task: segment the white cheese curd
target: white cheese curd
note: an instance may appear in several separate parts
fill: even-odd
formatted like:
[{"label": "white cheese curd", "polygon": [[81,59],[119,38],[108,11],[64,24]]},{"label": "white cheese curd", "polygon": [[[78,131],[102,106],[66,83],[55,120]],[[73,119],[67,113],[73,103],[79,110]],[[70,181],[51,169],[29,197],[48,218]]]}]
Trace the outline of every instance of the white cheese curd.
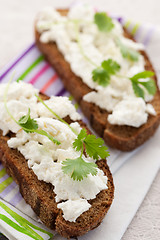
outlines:
[{"label": "white cheese curd", "polygon": [[56,195],[55,200],[56,198],[56,202],[69,199],[73,200],[81,198],[83,198],[87,200],[92,199],[94,199],[99,192],[104,189],[107,189],[107,178],[101,170],[97,169],[97,175],[93,177],[90,173],[87,178],[80,181],[73,180],[69,175],[65,174],[62,170],[62,164],[59,162],[52,162],[50,156],[48,156],[48,159],[44,154],[43,158],[40,157],[42,146],[38,144],[37,145],[36,150],[39,154],[39,159],[37,154],[35,158],[31,156],[33,153],[33,149],[30,150],[29,144],[27,143],[26,145],[19,148],[19,149],[22,154],[26,151],[28,155],[27,154],[28,158],[30,155],[29,164],[32,164],[31,165],[34,172],[37,176],[39,180],[43,180],[47,182],[52,183],[54,186],[54,191]]},{"label": "white cheese curd", "polygon": [[[42,145],[37,142],[38,141],[31,140],[30,141],[23,145],[18,147],[18,149],[22,154],[28,161],[28,166],[33,168],[35,164],[45,163],[47,164],[51,162],[52,163],[53,161],[51,152]],[[44,173],[43,169],[40,171]],[[43,180],[42,178],[41,180]]]},{"label": "white cheese curd", "polygon": [[94,13],[95,13],[93,9],[93,7],[88,4],[82,5],[84,4],[78,4],[70,8],[68,15],[68,18],[71,19],[77,19],[81,20],[83,19],[87,21],[92,21],[94,17]]},{"label": "white cheese curd", "polygon": [[[35,118],[36,122],[37,121],[39,128],[40,129],[42,129],[62,143],[59,146],[55,144],[45,136],[35,133],[30,133],[28,134],[22,130],[17,133],[16,138],[15,137],[13,141],[12,137],[8,142],[13,148],[17,147],[18,142],[19,143],[23,144],[29,140],[33,140],[42,144],[47,148],[54,151],[59,148],[64,150],[71,146],[76,137],[76,136],[73,132],[67,125],[63,123],[58,120],[50,118],[42,117],[40,118]],[[78,123],[77,124],[80,131],[81,129]]]},{"label": "white cheese curd", "polygon": [[[60,22],[61,20],[61,23],[63,19],[65,19],[65,17],[63,18],[57,11],[50,7],[47,7],[43,9],[44,10],[39,13],[39,21],[37,23],[37,28],[39,32],[44,32],[42,31],[46,30],[54,24],[52,23]],[[54,10],[54,15],[53,13]],[[46,23],[47,20],[47,25]]]},{"label": "white cheese curd", "polygon": [[[62,210],[66,220],[75,222],[77,218],[84,212],[88,210],[91,205],[87,201],[87,200],[96,198],[96,195],[102,190],[107,188],[107,178],[104,174],[103,171],[97,168],[97,173],[94,177],[90,174],[81,181],[74,180],[68,175],[63,172],[62,167],[62,162],[68,158],[73,159],[80,157],[81,152],[76,151],[73,147],[73,143],[77,137],[76,133],[79,134],[82,128],[78,122],[71,123],[70,126],[54,118],[53,114],[48,111],[35,97],[35,93],[39,94],[38,90],[34,89],[32,85],[24,83],[14,83],[10,85],[7,97],[7,106],[10,112],[17,121],[28,113],[28,109],[30,109],[30,116],[38,123],[38,130],[43,130],[61,143],[57,145],[48,138],[48,137],[35,132],[29,133],[26,132],[15,122],[7,111],[3,99],[4,90],[6,90],[7,84],[2,85],[0,89],[0,109],[1,113],[0,118],[0,127],[5,136],[10,131],[16,134],[7,141],[9,148],[16,148],[23,155],[27,162],[29,168],[31,168],[38,178],[40,180],[50,183],[54,186],[54,191],[56,195],[55,199],[57,203],[61,201],[63,202],[58,205]],[[80,116],[72,105],[68,98],[56,97],[51,97],[51,99],[45,101],[46,105],[51,108],[54,112],[62,118],[69,116],[73,120],[81,120]],[[89,157],[82,156],[85,162],[95,162],[95,160]],[[70,208],[70,203],[73,203],[74,207]]]},{"label": "white cheese curd", "polygon": [[[29,106],[30,108],[30,113],[32,118],[33,118],[37,117],[36,106],[37,99],[34,94],[38,94],[38,90],[34,88],[31,84],[27,84],[23,82],[16,82],[12,83],[12,87],[9,88],[7,95],[7,106],[9,110],[17,122],[22,116],[23,116],[27,114]],[[4,96],[7,85],[8,84],[1,84],[0,91],[0,112],[1,112],[0,116],[0,120],[1,130],[3,131],[3,135],[6,135],[9,131],[9,130],[15,133],[21,129],[9,115],[5,107],[4,106]]]},{"label": "white cheese curd", "polygon": [[[38,116],[49,117],[55,118],[54,117],[54,115],[48,110],[46,108],[43,104],[37,101],[37,97],[35,95],[39,95],[39,90],[33,87],[33,85],[20,81],[19,83],[17,82],[13,82],[9,88],[7,95],[7,106],[9,110],[17,122],[20,118],[28,113],[28,109],[30,108],[30,112],[31,118],[37,118]],[[46,104],[62,118],[69,116],[73,121],[80,120],[81,118],[80,114],[76,112],[75,108],[72,104],[68,97],[60,97],[52,96],[51,99],[44,101]],[[1,111],[0,120],[1,128],[3,132],[4,136],[5,135],[7,134],[9,130],[15,133],[21,128],[11,119],[6,110],[4,107],[4,95],[7,85],[8,84],[1,84],[0,91],[0,113]]]},{"label": "white cheese curd", "polygon": [[[0,116],[0,120],[1,128],[3,132],[4,136],[5,135],[9,132],[9,130],[15,133],[19,130],[20,130],[21,127],[12,119],[11,118],[8,113],[4,107],[4,103],[0,102],[0,112],[1,112]],[[23,116],[27,114],[28,112],[29,105],[22,102],[18,100],[10,100],[9,102],[8,100],[7,106],[9,110],[12,114],[16,121],[17,121]],[[33,107],[35,107],[35,105],[33,104],[31,104],[31,117],[37,117],[37,114]],[[4,128],[2,128],[4,122]]]},{"label": "white cheese curd", "polygon": [[[18,101],[27,105],[28,104],[33,105],[33,107],[32,111],[36,111],[33,109],[35,108],[34,104],[36,104],[37,100],[35,94],[38,94],[39,90],[33,87],[33,85],[25,83],[21,81],[18,83],[19,82],[14,82],[12,83],[12,87],[9,88],[7,95],[7,101],[17,100]],[[0,102],[3,102],[4,98],[4,94],[7,86],[7,84],[1,84],[0,91]],[[24,90],[25,88],[25,92]]]},{"label": "white cheese curd", "polygon": [[76,181],[74,180],[69,176],[63,173],[62,169],[61,168],[61,164],[59,164],[59,168],[58,173],[56,178],[54,178],[54,185],[52,181],[52,183],[55,187],[55,189],[54,190],[57,195],[56,196],[56,201],[58,202],[62,200],[73,199],[75,199],[84,198],[88,200],[90,199],[94,199],[99,192],[104,189],[106,189],[107,178],[102,171],[97,168],[97,174],[96,176],[92,176],[90,173],[87,178],[85,178],[81,181]]},{"label": "white cheese curd", "polygon": [[156,116],[156,112],[152,105],[153,104],[147,104],[146,107],[146,111],[147,113],[152,115],[155,116]]},{"label": "white cheese curd", "polygon": [[63,216],[66,221],[69,220],[73,221],[74,222],[76,221],[77,217],[81,215],[84,211],[84,208],[86,212],[91,206],[87,201],[88,200],[82,199],[78,199],[76,200],[69,200],[65,202],[60,203],[56,206],[61,209],[62,209],[63,213]]},{"label": "white cheese curd", "polygon": [[[47,132],[59,141],[61,142],[60,147],[64,149],[68,148],[73,142],[75,140],[76,136],[71,129],[67,125],[62,122],[61,122],[58,120],[50,118],[41,117],[41,118],[34,119],[37,121],[39,128],[44,130]],[[46,144],[46,140],[47,141],[47,145],[50,144],[55,145],[58,149],[58,145],[56,145],[51,141],[45,136],[39,135],[38,133],[38,142],[39,140],[42,144]]]},{"label": "white cheese curd", "polygon": [[125,125],[129,125],[135,127],[139,127],[147,121],[148,116],[147,112],[146,105],[142,98],[128,97],[124,99],[116,105],[112,113],[108,117],[108,121],[112,124]]},{"label": "white cheese curd", "polygon": [[13,137],[8,140],[8,142],[7,142],[9,147],[12,148],[17,148],[22,145],[23,145],[28,141],[32,139],[32,134],[29,134],[24,131],[21,129],[16,133],[16,137]]},{"label": "white cheese curd", "polygon": [[116,105],[119,101],[121,98],[121,96],[116,96],[116,91],[114,91],[115,93],[115,95],[112,95],[112,92],[106,90],[105,92],[103,89],[97,92],[93,91],[87,94],[83,97],[83,101],[84,100],[88,102],[94,103],[101,107],[103,109],[108,110],[106,111],[111,112]]},{"label": "white cheese curd", "polygon": [[70,124],[71,128],[73,129],[79,134],[81,130],[80,124],[78,122],[74,122]]},{"label": "white cheese curd", "polygon": [[[54,9],[46,9],[40,13],[40,15],[37,20],[37,30],[41,33],[40,40],[45,43],[54,41],[67,62],[69,62],[71,68],[74,73],[82,79],[82,81],[95,91],[91,92],[82,98],[86,101],[93,103],[102,108],[110,112],[126,97],[135,96],[131,82],[129,78],[140,72],[145,71],[145,64],[143,56],[139,54],[138,61],[130,61],[126,58],[123,57],[119,46],[117,43],[117,39],[126,47],[135,51],[144,50],[144,44],[134,42],[130,39],[124,37],[123,33],[124,33],[122,25],[117,20],[113,19],[114,27],[110,32],[100,32],[96,24],[94,24],[94,19],[95,9],[89,5],[83,4],[79,4],[70,9],[67,16],[62,16]],[[103,61],[108,59],[111,59],[120,64],[120,71],[115,75],[111,75],[109,86],[105,87],[99,86],[98,83],[93,81],[92,76],[92,71],[96,68],[100,66]],[[138,118],[134,124],[131,116],[127,120],[127,125],[135,125],[140,126],[146,122],[142,121],[137,124]],[[150,101],[154,98],[144,89],[145,95],[143,102],[147,106],[146,102]],[[145,111],[143,118],[147,120],[148,114],[152,114],[153,111]],[[117,116],[111,124],[119,124],[120,120]],[[79,26],[75,24],[75,20],[79,22]],[[134,102],[135,101],[140,101],[135,97]],[[131,123],[129,119],[132,119]],[[134,112],[135,116],[136,112]]]},{"label": "white cheese curd", "polygon": [[[80,120],[81,118],[80,114],[77,113],[75,108],[71,102],[68,98],[69,97],[61,97],[50,96],[52,97],[48,100],[44,101],[45,104],[54,112],[62,118],[64,118],[69,115],[70,117],[73,121]],[[37,108],[38,106],[37,112],[38,110],[38,115],[40,116],[54,118],[56,117],[47,109],[46,108],[43,104],[39,102]]]},{"label": "white cheese curd", "polygon": [[135,50],[139,50],[137,51],[142,50],[144,50],[144,45],[142,43],[138,43],[133,41],[130,39],[123,37],[121,37],[121,42],[126,46]]}]

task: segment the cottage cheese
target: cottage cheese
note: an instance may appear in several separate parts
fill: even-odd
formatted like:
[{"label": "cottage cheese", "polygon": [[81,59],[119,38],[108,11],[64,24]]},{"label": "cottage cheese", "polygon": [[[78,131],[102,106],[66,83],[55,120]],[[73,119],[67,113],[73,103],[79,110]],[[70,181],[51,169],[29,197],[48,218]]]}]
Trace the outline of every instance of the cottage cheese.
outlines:
[{"label": "cottage cheese", "polygon": [[[81,118],[80,114],[79,114],[75,111],[75,107],[73,106],[68,98],[69,97],[61,97],[50,96],[52,97],[48,100],[44,101],[47,106],[58,115],[62,118],[65,118],[68,114],[73,121],[80,120]],[[39,116],[48,117],[53,117],[53,114],[48,110],[46,108],[42,103],[38,103],[38,106],[37,111]]]},{"label": "cottage cheese", "polygon": [[[17,121],[23,116],[27,114],[28,110],[29,107],[30,109],[30,113],[32,118],[37,118],[35,117],[41,116],[46,117],[44,116],[55,118],[55,116],[48,111],[42,104],[43,103],[38,103],[35,94],[38,94],[39,90],[34,88],[31,84],[27,84],[23,82],[14,82],[9,89],[7,96],[8,105],[7,103],[8,108],[12,113],[14,117]],[[45,103],[62,118],[69,116],[73,121],[80,120],[81,118],[80,114],[77,113],[75,108],[71,103],[67,97],[63,98],[61,97],[57,97],[53,96],[50,100],[45,101]],[[0,125],[4,135],[6,135],[9,131],[9,130],[15,133],[21,128],[11,119],[6,110],[4,107],[3,98],[4,100],[4,93],[6,88],[6,84],[1,84],[0,91],[0,113],[1,111],[0,120]]]},{"label": "cottage cheese", "polygon": [[[114,109],[114,111],[109,115],[108,120],[111,124],[125,125],[129,125],[135,127],[139,127],[147,121],[148,115],[147,113],[151,113],[152,115],[156,115],[155,111],[152,105],[146,105],[142,98],[138,98],[137,97],[136,102],[134,97],[127,97],[118,103]],[[152,109],[149,111],[148,112],[148,107]]]},{"label": "cottage cheese", "polygon": [[89,209],[90,205],[87,201],[88,200],[83,199],[79,199],[77,200],[69,200],[65,202],[60,203],[56,206],[64,211],[62,212],[65,212],[63,216],[65,220],[70,219],[74,222],[75,222],[76,218],[81,215],[84,211],[84,208],[86,212]]},{"label": "cottage cheese", "polygon": [[[100,32],[94,22],[94,17],[95,11],[91,6],[79,5],[71,8],[69,11],[67,16],[62,16],[55,10],[51,8],[47,8],[41,12],[37,21],[37,30],[41,33],[40,40],[45,43],[50,42],[56,42],[58,48],[63,55],[65,59],[69,63],[72,70],[77,76],[81,77],[82,81],[90,87],[93,91],[84,96],[83,99],[88,102],[94,103],[98,106],[112,113],[112,116],[109,115],[108,120],[111,124],[116,124],[123,125],[124,123],[121,119],[120,115],[114,112],[117,105],[122,101],[121,105],[124,110],[123,100],[131,96],[135,100],[129,103],[130,104],[137,101],[138,108],[140,111],[141,118],[135,117],[135,123],[132,116],[137,114],[136,110],[133,106],[132,114],[128,118],[125,125],[136,126],[140,126],[146,122],[149,114],[155,114],[155,110],[149,112],[143,108],[148,109],[146,102],[152,100],[153,96],[149,95],[145,90],[145,101],[142,98],[143,104],[139,104],[139,101],[133,91],[131,82],[128,78],[136,74],[145,70],[144,64],[144,59],[142,55],[139,56],[138,61],[134,62],[128,60],[122,56],[119,46],[117,46],[116,41],[117,38],[126,46],[131,49],[136,51],[143,50],[144,48],[143,44],[137,43],[123,36],[123,29],[121,25],[118,21],[114,20],[114,28],[108,33]],[[116,61],[120,64],[121,68],[117,75],[112,75],[111,78],[110,85],[104,88],[100,86],[92,80],[92,71],[98,66],[100,66],[102,61],[109,59],[110,58]],[[77,37],[75,27],[75,20],[79,21],[78,32],[81,47],[77,42]],[[91,61],[87,61],[87,57],[92,60]],[[113,122],[113,116],[117,115]],[[85,56],[82,53],[81,49],[83,49]]]},{"label": "cottage cheese", "polygon": [[[20,128],[20,126],[15,123],[7,112],[4,105],[3,99],[3,95],[7,85],[5,83],[0,90],[0,109],[1,113],[0,118],[0,127],[5,136],[10,131],[15,132],[15,137],[10,138],[8,141],[8,147],[18,149],[20,153],[24,156],[28,163],[28,167],[32,169],[39,179],[52,184],[54,187],[54,191],[56,195],[55,199],[57,203],[58,208],[62,209],[64,216],[66,220],[75,222],[77,218],[84,212],[88,210],[91,206],[88,202],[89,199],[94,199],[100,191],[107,188],[107,178],[101,170],[97,168],[97,175],[95,176],[89,175],[81,181],[75,181],[68,175],[63,173],[62,168],[62,162],[67,158],[75,159],[80,156],[81,153],[75,150],[72,145],[77,136],[65,123],[53,118],[53,116],[41,103],[37,102],[37,98],[35,98],[35,93],[38,94],[38,90],[34,89],[30,84],[20,82],[11,84],[7,97],[7,106],[15,119],[18,121],[19,118],[27,114],[29,107],[31,111],[31,115],[37,122],[39,129],[42,129],[62,143],[60,145],[56,145],[45,136],[40,135],[36,133],[27,133]],[[80,119],[80,115],[76,113],[75,109],[67,98],[51,97],[51,99],[44,102],[54,111],[62,117],[69,115],[73,120]],[[69,125],[78,133],[82,130],[78,122],[74,122]],[[88,162],[96,162],[92,159],[83,155],[83,159]]]}]

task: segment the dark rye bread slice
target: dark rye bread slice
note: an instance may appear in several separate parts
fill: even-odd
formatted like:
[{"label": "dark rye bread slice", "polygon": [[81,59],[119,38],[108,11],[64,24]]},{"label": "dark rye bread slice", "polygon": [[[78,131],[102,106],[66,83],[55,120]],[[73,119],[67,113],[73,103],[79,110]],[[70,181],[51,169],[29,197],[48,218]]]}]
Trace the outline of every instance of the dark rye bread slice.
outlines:
[{"label": "dark rye bread slice", "polygon": [[[121,126],[115,125],[110,124],[107,119],[109,114],[106,110],[102,109],[94,104],[87,102],[82,99],[85,94],[86,94],[93,90],[87,86],[82,80],[81,78],[76,76],[71,70],[69,63],[65,61],[63,56],[58,49],[54,42],[47,43],[47,44],[40,42],[40,35],[35,27],[35,35],[36,43],[39,49],[44,55],[46,59],[53,67],[56,71],[60,77],[65,87],[73,96],[79,104],[83,112],[88,119],[91,125],[96,132],[105,140],[106,144],[114,148],[124,151],[130,151],[136,148],[142,144],[154,134],[159,125],[160,121],[160,93],[157,86],[157,91],[151,103],[158,114],[155,116],[149,115],[147,123],[137,128],[125,125]],[[141,53],[144,57],[145,61],[145,69],[147,70],[154,71],[153,67],[147,55],[143,50]],[[124,28],[124,36],[133,40],[133,38]],[[66,15],[68,10],[59,10],[62,15]],[[154,79],[157,84],[157,78],[155,75]]]},{"label": "dark rye bread slice", "polygon": [[[52,184],[47,183],[43,181],[39,181],[33,170],[28,168],[27,161],[20,152],[16,149],[10,149],[8,146],[7,141],[9,138],[14,136],[14,134],[10,132],[7,136],[3,136],[0,129],[0,160],[6,169],[8,174],[13,177],[13,178],[19,186],[20,192],[25,200],[32,208],[37,215],[44,224],[51,229],[56,230],[58,233],[67,238],[80,236],[86,233],[90,230],[96,228],[100,224],[108,210],[113,200],[114,196],[114,187],[113,182],[112,175],[106,162],[106,160],[100,160],[96,162],[98,166],[104,173],[108,177],[108,181],[107,183],[108,189],[102,191],[97,195],[95,199],[88,201],[92,205],[90,209],[82,214],[78,217],[75,223],[67,221],[63,218],[62,210],[58,209],[55,201],[55,197],[54,188]],[[88,133],[90,132],[82,121],[78,121],[82,127],[87,129]],[[65,120],[69,123],[71,122],[70,118],[66,116]],[[47,99],[47,97],[43,95],[40,96],[44,99]]]}]

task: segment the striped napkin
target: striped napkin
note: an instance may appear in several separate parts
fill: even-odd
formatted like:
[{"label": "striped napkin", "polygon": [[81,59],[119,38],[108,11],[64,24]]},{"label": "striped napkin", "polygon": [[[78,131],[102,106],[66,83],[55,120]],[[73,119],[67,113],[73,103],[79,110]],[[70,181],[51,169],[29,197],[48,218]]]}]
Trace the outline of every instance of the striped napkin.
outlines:
[{"label": "striped napkin", "polygon": [[[110,149],[110,156],[108,160],[109,165],[114,177],[115,187],[115,200],[109,212],[103,222],[98,228],[79,238],[83,240],[94,240],[101,239],[118,240],[122,237],[130,222],[135,214],[150,186],[160,166],[159,156],[160,154],[160,149],[158,145],[160,141],[160,130],[158,130],[154,137],[138,149],[128,153],[123,153],[117,150]],[[25,202],[21,196],[17,185],[12,178],[7,175],[6,171],[0,163],[0,230],[10,239],[23,239],[27,240],[36,239],[63,239],[62,237],[49,230],[43,225],[41,224],[32,210]],[[33,42],[20,56],[17,57],[3,69],[1,71],[0,78],[0,82],[3,83],[7,82],[14,71],[15,71],[15,80],[19,79],[32,84],[42,92],[48,95],[65,96],[71,96],[64,88],[57,74],[45,60]],[[130,21],[127,21],[122,18],[117,19],[127,28],[138,42],[142,42],[145,46],[150,58],[154,65],[158,75],[159,75],[160,71],[158,64],[160,60],[160,55],[157,50],[158,50],[160,41],[160,31],[152,26],[134,24]],[[84,121],[87,122],[87,121],[84,117]]]}]

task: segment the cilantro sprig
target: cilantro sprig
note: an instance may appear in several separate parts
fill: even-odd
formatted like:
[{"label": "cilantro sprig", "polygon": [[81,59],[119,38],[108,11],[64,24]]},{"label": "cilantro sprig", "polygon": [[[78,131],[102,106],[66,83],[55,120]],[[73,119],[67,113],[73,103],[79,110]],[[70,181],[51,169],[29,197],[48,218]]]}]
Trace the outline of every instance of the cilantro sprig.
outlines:
[{"label": "cilantro sprig", "polygon": [[64,173],[70,175],[73,180],[82,181],[84,177],[88,177],[86,176],[91,173],[93,176],[97,174],[97,165],[95,163],[87,162],[83,160],[82,156],[79,157],[75,159],[67,159],[61,163],[63,164],[62,169]]},{"label": "cilantro sprig", "polygon": [[104,159],[105,158],[110,155],[109,154],[109,153],[106,146],[103,146],[104,142],[101,138],[97,138],[93,135],[88,135],[86,130],[84,129],[83,128],[79,134],[63,119],[58,115],[50,108],[44,102],[39,96],[35,95],[40,102],[60,121],[67,125],[77,136],[77,137],[73,143],[73,149],[74,147],[77,152],[81,151],[81,155],[78,158],[74,159],[67,159],[62,162],[62,169],[65,174],[69,174],[73,180],[81,181],[85,177],[90,173],[95,176],[97,172],[96,168],[97,166],[95,163],[87,162],[83,159],[83,156],[84,148],[88,156],[93,158],[93,159],[97,160],[100,158]]},{"label": "cilantro sprig", "polygon": [[25,132],[30,133],[36,132],[37,133],[41,135],[43,135],[47,137],[54,143],[58,145],[60,145],[60,142],[51,135],[49,134],[45,131],[41,129],[38,129],[38,125],[36,120],[32,119],[30,116],[30,109],[28,109],[28,113],[20,118],[19,121],[16,120],[9,110],[7,104],[7,96],[10,84],[13,78],[13,76],[12,76],[7,85],[5,90],[3,99],[4,101],[4,105],[6,110],[8,114],[14,122],[18,124]]},{"label": "cilantro sprig", "polygon": [[38,129],[38,125],[36,120],[32,119],[31,120],[30,113],[30,107],[28,110],[28,113],[20,118],[18,122],[19,126],[21,126],[23,130],[24,128],[27,133],[29,133],[33,131],[31,130],[36,130]]},{"label": "cilantro sprig", "polygon": [[100,85],[104,87],[105,87],[110,84],[110,79],[111,75],[113,75],[120,70],[120,66],[117,62],[112,60],[113,59],[110,59],[106,60],[101,63],[101,67],[99,67],[93,70],[92,73],[92,77],[93,81],[98,83]]},{"label": "cilantro sprig", "polygon": [[[156,92],[156,85],[154,80],[150,78],[150,77],[154,76],[154,72],[150,71],[145,71],[141,72],[137,74],[130,78],[129,79],[131,80],[133,89],[136,96],[139,97],[140,97],[144,99],[144,94],[145,96],[144,89],[145,88],[147,90],[150,95],[154,95]],[[147,79],[148,77],[148,81]],[[144,81],[145,80],[147,81]]]},{"label": "cilantro sprig", "polygon": [[138,61],[140,55],[139,52],[136,51],[126,46],[118,39],[117,38],[116,42],[120,49],[121,53],[124,58],[126,58],[131,61],[136,61],[134,62]]},{"label": "cilantro sprig", "polygon": [[84,149],[85,147],[85,152],[91,157],[96,160],[100,158],[105,158],[110,155],[108,151],[107,152],[107,147],[103,146],[104,142],[101,138],[97,138],[93,135],[88,135],[86,130],[82,129],[78,136],[73,143],[73,147],[77,150],[75,151],[81,151],[81,155],[78,158],[74,159],[67,159],[62,162],[62,167],[63,171],[65,174],[69,174],[73,180],[81,181],[85,177],[90,173],[94,176],[97,172],[97,166],[95,163],[87,162],[83,159],[83,155]]},{"label": "cilantro sprig", "polygon": [[85,150],[87,154],[91,157],[93,157],[93,159],[98,160],[100,158],[105,158],[110,155],[109,154],[107,150],[107,147],[103,146],[104,142],[101,138],[96,138],[96,136],[95,135],[87,134],[87,131],[84,129],[83,128],[75,141],[74,140],[73,147],[78,151],[79,151],[83,149],[83,145],[85,146]]},{"label": "cilantro sprig", "polygon": [[51,135],[47,133],[47,132],[42,129],[38,129],[38,125],[36,120],[32,119],[31,120],[30,113],[30,107],[27,114],[21,117],[17,123],[18,123],[20,127],[21,126],[24,131],[28,133],[34,133],[34,132],[44,136],[48,137],[49,139],[50,140],[57,145],[60,145],[61,143]]},{"label": "cilantro sprig", "polygon": [[111,31],[114,27],[114,24],[111,18],[104,12],[97,12],[96,14],[95,12],[94,18],[94,22],[97,26],[99,30],[103,32],[107,32]]},{"label": "cilantro sprig", "polygon": [[[144,99],[145,94],[144,89],[145,88],[150,95],[154,95],[156,92],[156,86],[155,81],[150,77],[154,76],[154,72],[150,71],[144,71],[137,74],[130,78],[128,78],[132,83],[132,85],[135,95]],[[92,71],[92,79],[100,85],[104,87],[108,86],[110,83],[110,79],[111,75],[115,75],[120,69],[120,65],[116,62],[111,59],[106,60],[102,62],[101,67],[97,68]],[[117,75],[117,76],[121,77],[125,77],[123,76]]]}]

